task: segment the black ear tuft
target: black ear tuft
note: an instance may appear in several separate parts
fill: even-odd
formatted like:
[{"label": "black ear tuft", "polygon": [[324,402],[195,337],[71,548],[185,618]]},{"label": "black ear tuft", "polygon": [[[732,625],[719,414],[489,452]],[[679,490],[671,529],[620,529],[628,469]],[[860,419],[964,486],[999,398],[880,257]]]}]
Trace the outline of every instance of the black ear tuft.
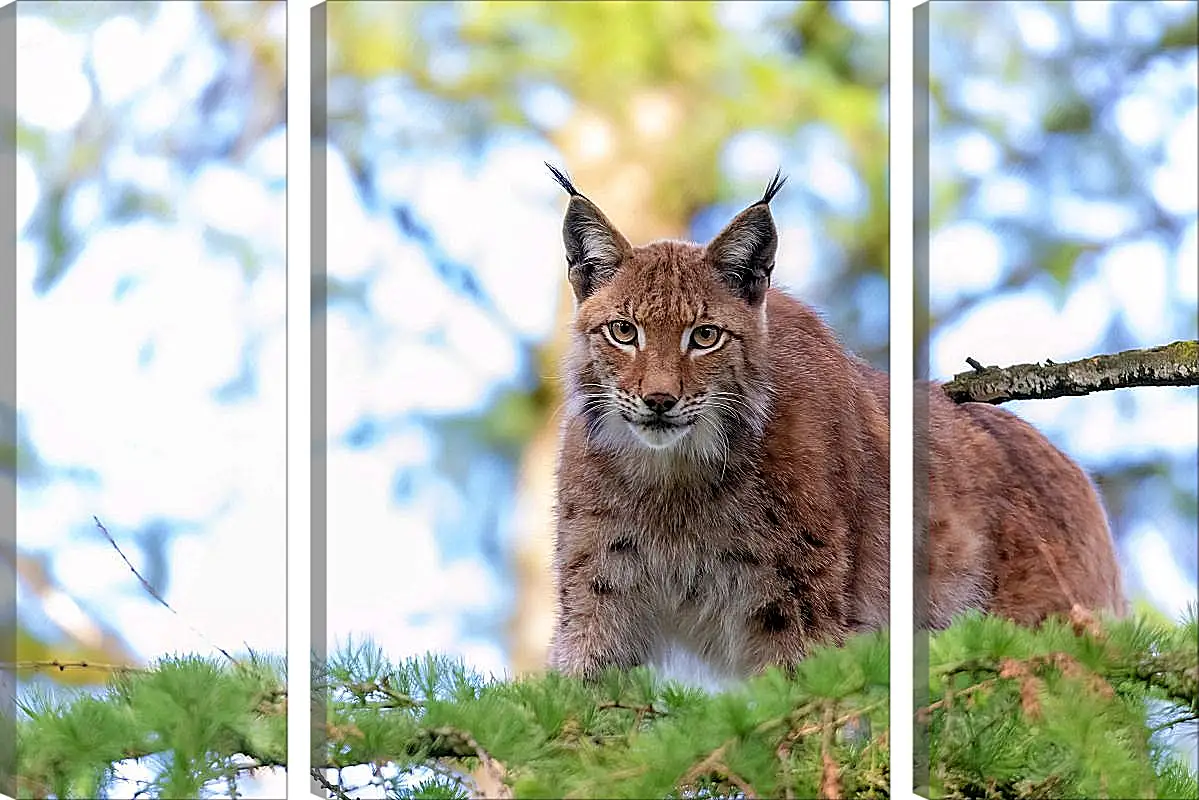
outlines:
[{"label": "black ear tuft", "polygon": [[632,249],[625,237],[613,226],[598,207],[578,191],[565,173],[546,162],[555,180],[571,195],[563,224],[563,239],[568,267],[568,276],[577,300],[582,301],[615,275],[624,259],[631,254]]},{"label": "black ear tuft", "polygon": [[787,180],[787,176],[781,176],[781,167],[776,173],[767,187],[762,198],[756,203],[768,205],[785,184]]},{"label": "black ear tuft", "polygon": [[544,162],[546,167],[549,169],[557,183],[565,189],[571,197],[581,195],[573,185],[568,175],[548,162]]},{"label": "black ear tuft", "polygon": [[752,306],[757,306],[764,299],[774,265],[777,246],[777,233],[769,207],[770,202],[787,181],[778,171],[770,182],[762,198],[738,214],[729,224],[706,248],[707,259],[725,285],[739,297]]}]

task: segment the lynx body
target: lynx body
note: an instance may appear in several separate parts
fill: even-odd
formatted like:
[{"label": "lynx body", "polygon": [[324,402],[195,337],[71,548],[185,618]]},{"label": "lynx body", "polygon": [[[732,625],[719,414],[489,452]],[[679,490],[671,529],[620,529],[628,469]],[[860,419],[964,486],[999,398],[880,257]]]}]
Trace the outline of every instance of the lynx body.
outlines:
[{"label": "lynx body", "polygon": [[[554,170],[571,197],[563,235],[577,308],[565,372],[568,396],[559,457],[555,557],[559,612],[550,652],[550,667],[590,677],[607,665],[655,664],[711,684],[744,677],[773,664],[795,663],[814,642],[839,642],[852,631],[884,627],[889,620],[888,377],[845,351],[812,309],[769,285],[777,238],[768,203],[782,185],[778,179],[707,246],[667,240],[633,248],[596,207]],[[1123,608],[1105,515],[1086,476],[1038,433],[1008,413],[989,407],[955,407],[933,386],[930,395],[930,614],[934,625],[967,608],[982,608],[1029,621],[1080,602],[1094,608]],[[1058,558],[1051,568],[1042,555],[1045,546]]]}]

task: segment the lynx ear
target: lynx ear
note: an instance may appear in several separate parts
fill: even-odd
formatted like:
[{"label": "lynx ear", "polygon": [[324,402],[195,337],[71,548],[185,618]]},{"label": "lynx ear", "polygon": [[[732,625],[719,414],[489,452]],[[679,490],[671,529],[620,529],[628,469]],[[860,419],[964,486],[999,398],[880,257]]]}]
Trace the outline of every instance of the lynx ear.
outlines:
[{"label": "lynx ear", "polygon": [[757,305],[764,299],[774,265],[777,246],[777,233],[769,207],[769,203],[787,180],[777,172],[760,200],[736,216],[722,232],[707,246],[706,257],[726,285],[738,296],[752,306]]},{"label": "lynx ear", "polygon": [[571,196],[563,223],[563,238],[568,266],[568,277],[577,299],[581,302],[615,275],[622,261],[631,254],[632,249],[626,238],[613,226],[598,207],[576,190],[566,175],[548,163],[546,164],[555,179]]}]

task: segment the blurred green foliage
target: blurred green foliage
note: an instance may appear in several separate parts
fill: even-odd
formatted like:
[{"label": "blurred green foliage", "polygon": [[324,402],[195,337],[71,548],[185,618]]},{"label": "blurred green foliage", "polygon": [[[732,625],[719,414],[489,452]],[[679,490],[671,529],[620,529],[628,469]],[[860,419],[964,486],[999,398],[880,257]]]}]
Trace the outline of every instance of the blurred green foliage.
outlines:
[{"label": "blurred green foliage", "polygon": [[[869,203],[862,219],[846,220],[835,234],[847,254],[844,275],[829,275],[830,282],[851,282],[860,272],[886,273],[888,252],[886,182],[887,135],[884,96],[887,74],[885,29],[866,35],[854,29],[832,3],[781,4],[784,47],[776,53],[751,37],[732,34],[719,23],[716,4],[708,2],[668,3],[476,3],[450,7],[434,3],[354,3],[329,5],[330,87],[339,98],[330,118],[330,136],[369,182],[377,153],[363,152],[373,82],[398,80],[413,90],[423,127],[405,130],[407,120],[394,120],[399,137],[392,145],[401,154],[406,146],[452,149],[519,125],[554,142],[566,132],[543,129],[520,102],[523,89],[546,84],[566,93],[577,107],[602,115],[617,131],[622,145],[652,177],[654,211],[674,221],[680,234],[697,210],[733,195],[734,188],[719,170],[718,156],[731,135],[749,129],[789,135],[813,122],[831,126],[848,146],[850,164],[868,188]],[[665,149],[633,141],[631,99],[647,89],[666,94],[685,120]]]}]

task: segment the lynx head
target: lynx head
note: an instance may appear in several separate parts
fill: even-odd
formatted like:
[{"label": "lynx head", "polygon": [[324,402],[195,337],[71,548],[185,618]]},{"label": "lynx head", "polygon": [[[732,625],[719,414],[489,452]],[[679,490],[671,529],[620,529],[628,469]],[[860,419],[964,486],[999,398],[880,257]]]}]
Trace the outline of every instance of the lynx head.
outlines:
[{"label": "lynx head", "polygon": [[768,204],[785,182],[777,173],[761,199],[741,212],[707,246],[676,241],[661,241],[634,248],[595,204],[579,193],[563,173],[550,166],[555,178],[571,196],[562,228],[569,276],[576,302],[573,341],[567,369],[573,411],[586,418],[592,444],[606,449],[663,458],[727,464],[731,451],[764,433],[769,412],[770,388],[765,351],[767,291],[775,258],[777,235]]}]

